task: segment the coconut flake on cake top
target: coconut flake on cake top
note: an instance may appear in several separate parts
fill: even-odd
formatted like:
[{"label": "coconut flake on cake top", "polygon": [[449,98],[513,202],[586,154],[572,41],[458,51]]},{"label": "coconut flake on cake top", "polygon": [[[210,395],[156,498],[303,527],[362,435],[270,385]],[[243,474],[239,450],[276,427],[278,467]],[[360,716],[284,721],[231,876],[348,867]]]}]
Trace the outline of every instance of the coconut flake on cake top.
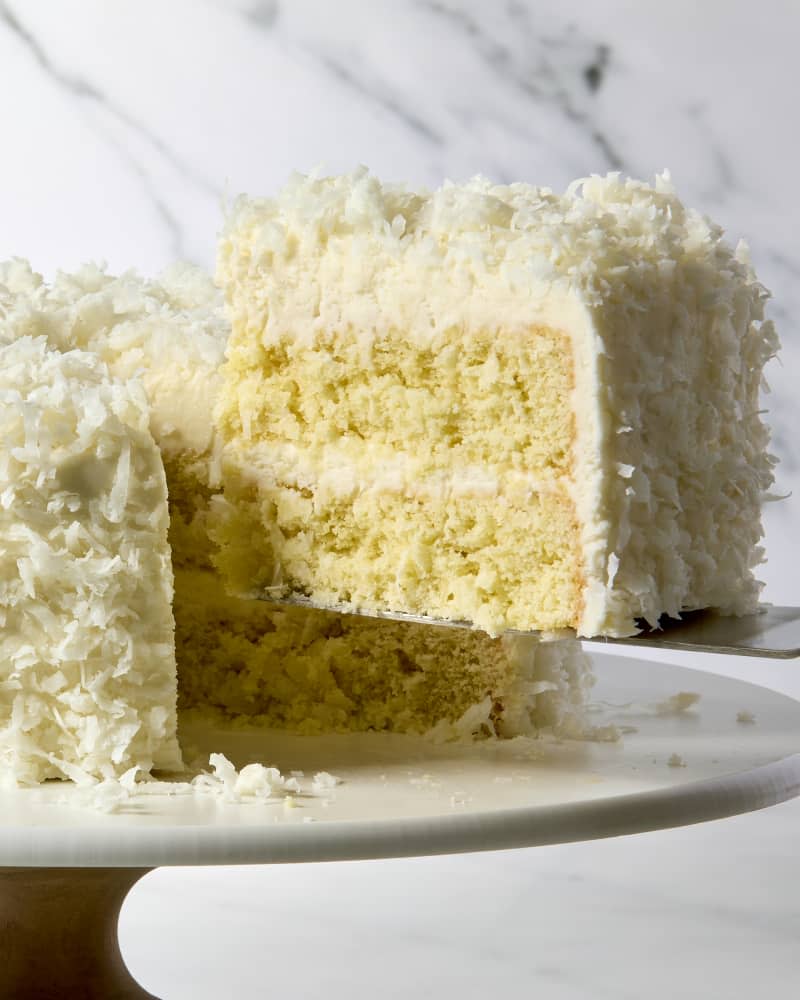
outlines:
[{"label": "coconut flake on cake top", "polygon": [[204,456],[212,451],[214,434],[211,411],[229,327],[222,312],[221,296],[206,272],[190,264],[174,264],[156,279],[147,281],[131,271],[115,277],[100,266],[88,264],[71,273],[59,271],[52,283],[46,283],[24,260],[16,259],[0,264],[0,343],[24,334],[46,336],[51,345],[63,351],[78,348],[96,353],[114,377],[125,380],[140,377],[151,407],[151,430],[165,456]]}]

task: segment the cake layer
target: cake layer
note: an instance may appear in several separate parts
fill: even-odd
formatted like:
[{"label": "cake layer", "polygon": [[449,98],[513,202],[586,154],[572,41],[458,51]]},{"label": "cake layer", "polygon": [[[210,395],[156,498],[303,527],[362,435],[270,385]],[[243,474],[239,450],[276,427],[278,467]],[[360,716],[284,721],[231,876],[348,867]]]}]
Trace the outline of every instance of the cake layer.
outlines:
[{"label": "cake layer", "polygon": [[[755,279],[744,250],[727,247],[720,229],[681,204],[664,177],[653,187],[612,175],[576,183],[563,196],[522,184],[501,187],[480,179],[427,194],[385,185],[363,171],[344,178],[294,177],[276,200],[239,198],[220,241],[218,268],[233,324],[218,412],[225,448],[225,524],[255,586],[300,590],[318,601],[467,618],[492,631],[573,626],[583,635],[632,633],[640,616],[655,624],[661,614],[708,606],[737,614],[754,609],[760,589],[752,571],[762,558],[760,503],[772,480],[767,431],[760,417],[758,390],[764,364],[778,346],[773,328],[762,319],[766,293]],[[469,498],[480,496],[487,534],[466,557],[455,536],[469,523]],[[237,558],[225,559],[236,587]]]},{"label": "cake layer", "polygon": [[29,783],[59,776],[84,781],[120,775],[130,768],[180,767],[176,735],[176,690],[170,554],[167,542],[166,486],[161,456],[148,430],[149,408],[140,384],[112,381],[104,364],[87,352],[50,350],[44,338],[21,337],[0,350],[0,600],[0,779]]},{"label": "cake layer", "polygon": [[242,373],[235,398],[227,398],[221,413],[227,435],[253,444],[254,473],[258,472],[261,452],[270,471],[291,485],[310,485],[329,473],[332,480],[339,471],[345,489],[367,488],[380,479],[389,488],[411,490],[421,481],[445,472],[448,483],[457,475],[464,487],[515,475],[545,483],[570,473],[574,430],[573,412],[563,403],[571,397],[574,384],[571,344],[562,332],[540,326],[509,333],[501,328],[445,330],[419,346],[402,329],[316,328],[312,337],[297,338],[289,327],[259,349],[256,364],[244,364],[235,346],[230,355],[229,375]]},{"label": "cake layer", "polygon": [[[226,482],[226,505],[217,507],[212,534],[218,546],[213,559],[234,592],[254,596],[262,591],[280,596],[286,586],[311,594],[322,605],[348,604],[364,609],[400,609],[442,618],[468,619],[491,631],[498,621],[536,621],[541,629],[559,629],[577,618],[580,595],[577,561],[579,537],[571,499],[562,492],[532,493],[523,504],[481,496],[417,497],[367,490],[345,497],[320,499],[277,484],[238,491],[231,476]],[[253,529],[266,522],[270,533]]]},{"label": "cake layer", "polygon": [[493,640],[479,632],[356,618],[228,597],[213,572],[176,570],[175,609],[181,708],[212,706],[230,715],[303,732],[362,730],[424,732],[434,728],[440,737],[536,734],[544,730],[572,736],[582,732],[581,712],[589,677],[588,660],[577,641]]}]

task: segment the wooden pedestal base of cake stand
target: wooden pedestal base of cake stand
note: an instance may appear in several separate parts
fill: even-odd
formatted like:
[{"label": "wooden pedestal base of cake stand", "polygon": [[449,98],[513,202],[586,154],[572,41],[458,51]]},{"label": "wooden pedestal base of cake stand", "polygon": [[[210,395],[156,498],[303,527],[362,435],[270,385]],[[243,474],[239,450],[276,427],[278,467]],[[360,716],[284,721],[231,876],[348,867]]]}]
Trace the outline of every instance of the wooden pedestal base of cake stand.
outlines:
[{"label": "wooden pedestal base of cake stand", "polygon": [[22,1000],[63,1000],[68,997],[83,1000],[142,1000],[154,996],[141,988],[128,971],[121,956],[117,935],[117,921],[124,899],[134,884],[151,869],[145,868],[0,868],[0,996]]},{"label": "wooden pedestal base of cake stand", "polygon": [[[0,788],[0,998],[18,1000],[122,1000],[152,996],[137,984],[122,961],[116,926],[125,896],[138,879],[157,866],[240,865],[415,856],[528,847],[637,833],[711,820],[773,805],[800,794],[800,702],[764,688],[699,670],[592,651],[597,679],[587,717],[597,729],[598,740],[523,739],[442,745],[425,738],[375,733],[312,737],[260,730],[208,728],[184,719],[180,732],[186,746],[223,753],[238,766],[257,760],[301,776],[291,802],[277,796],[261,803],[229,801],[223,796],[154,794],[123,799],[111,814],[93,809],[84,789],[54,781],[34,788]],[[311,776],[324,770],[342,779],[339,784],[313,782]],[[147,977],[151,989],[159,970],[154,966]]]}]

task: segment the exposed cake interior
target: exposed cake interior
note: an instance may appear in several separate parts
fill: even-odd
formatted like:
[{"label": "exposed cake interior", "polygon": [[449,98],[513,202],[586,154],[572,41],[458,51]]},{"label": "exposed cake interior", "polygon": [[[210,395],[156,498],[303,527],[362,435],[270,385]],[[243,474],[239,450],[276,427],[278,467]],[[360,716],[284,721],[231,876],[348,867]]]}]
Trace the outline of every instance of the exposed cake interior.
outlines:
[{"label": "exposed cake interior", "polygon": [[442,738],[532,735],[548,729],[566,736],[582,732],[581,706],[590,682],[588,660],[575,639],[548,643],[530,639],[492,639],[480,632],[368,619],[287,607],[227,596],[217,576],[207,571],[176,571],[176,643],[179,654],[179,704],[181,708],[214,707],[226,714],[301,732],[369,730],[424,733],[433,729]]},{"label": "exposed cake interior", "polygon": [[[577,519],[570,487],[574,432],[572,342],[558,330],[538,325],[518,331],[446,329],[420,343],[400,329],[375,327],[315,330],[313,336],[299,336],[289,327],[252,351],[235,342],[230,357],[224,410],[227,434],[242,444],[248,460],[228,469],[225,494],[237,511],[220,529],[220,564],[244,592],[285,584],[324,603],[343,602],[364,608],[396,608],[441,618],[466,617],[474,621],[535,621],[540,629],[575,625],[579,617],[582,557]],[[267,532],[252,531],[258,522],[270,525]]]}]

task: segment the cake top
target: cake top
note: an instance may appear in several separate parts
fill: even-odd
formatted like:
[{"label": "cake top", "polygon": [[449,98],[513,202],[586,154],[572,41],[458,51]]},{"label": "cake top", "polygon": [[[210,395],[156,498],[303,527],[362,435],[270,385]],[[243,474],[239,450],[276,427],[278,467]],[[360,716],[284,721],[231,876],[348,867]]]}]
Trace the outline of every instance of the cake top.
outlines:
[{"label": "cake top", "polygon": [[156,280],[144,280],[131,271],[120,276],[109,275],[103,267],[89,264],[72,273],[59,272],[49,285],[24,260],[16,259],[0,264],[0,344],[25,335],[45,335],[50,345],[61,350],[80,348],[98,355],[115,378],[126,380],[140,376],[151,406],[151,430],[165,456],[186,451],[200,456],[211,449],[213,434],[211,407],[229,329],[221,308],[221,298],[210,277],[198,268],[185,264],[172,266]]},{"label": "cake top", "polygon": [[277,279],[298,260],[322,254],[327,246],[347,241],[349,252],[363,270],[364,258],[379,256],[387,269],[401,257],[420,268],[440,269],[445,262],[452,273],[468,273],[476,285],[485,274],[500,274],[511,291],[548,282],[565,290],[578,289],[585,304],[596,305],[608,295],[608,279],[611,275],[617,288],[623,279],[632,300],[641,284],[636,273],[654,268],[674,268],[676,260],[710,264],[709,273],[722,274],[718,293],[727,294],[732,276],[751,285],[754,298],[767,298],[763,288],[756,284],[744,243],[733,249],[723,239],[723,229],[680,202],[665,171],[651,185],[613,173],[576,180],[562,194],[528,184],[496,185],[481,176],[461,185],[447,182],[436,191],[412,191],[400,185],[383,184],[364,168],[346,176],[293,175],[276,199],[252,199],[242,196],[232,203],[220,243],[219,274],[221,285],[229,282],[234,234],[249,240],[250,257],[241,265],[270,268]]}]

